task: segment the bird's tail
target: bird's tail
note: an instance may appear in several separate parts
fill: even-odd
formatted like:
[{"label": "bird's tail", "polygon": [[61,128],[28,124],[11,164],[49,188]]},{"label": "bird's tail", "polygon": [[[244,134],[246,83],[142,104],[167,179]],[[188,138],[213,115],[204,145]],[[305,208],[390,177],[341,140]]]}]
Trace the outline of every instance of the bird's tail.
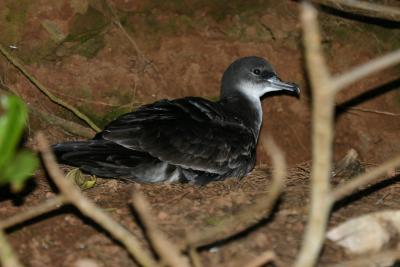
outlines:
[{"label": "bird's tail", "polygon": [[180,169],[173,165],[165,163],[145,152],[137,151],[129,149],[109,141],[96,139],[94,140],[69,142],[52,145],[52,148],[56,156],[59,163],[70,165],[78,167],[84,171],[97,176],[108,178],[116,178],[140,181],[149,183],[167,181],[175,181],[180,179],[181,175]]},{"label": "bird's tail", "polygon": [[75,141],[56,144],[52,146],[53,151],[60,164],[62,163],[74,166],[80,166],[86,163],[91,162],[102,161],[106,161],[108,155],[110,155],[118,151],[118,154],[120,154],[123,147],[115,145],[113,147],[113,143],[101,140],[91,140],[87,141]]}]

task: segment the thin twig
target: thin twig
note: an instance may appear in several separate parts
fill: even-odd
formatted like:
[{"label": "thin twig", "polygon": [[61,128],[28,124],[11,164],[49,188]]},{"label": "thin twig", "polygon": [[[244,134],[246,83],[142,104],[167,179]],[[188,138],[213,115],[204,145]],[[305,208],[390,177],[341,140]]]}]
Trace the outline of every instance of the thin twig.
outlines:
[{"label": "thin twig", "polygon": [[149,205],[140,191],[135,190],[132,197],[132,202],[135,209],[138,213],[143,224],[150,241],[155,250],[162,260],[162,262],[171,267],[189,267],[189,261],[186,257],[182,255],[178,248],[171,242],[167,238],[164,233],[160,231],[157,225],[151,215]]},{"label": "thin twig", "polygon": [[347,86],[375,72],[377,72],[400,63],[400,49],[397,50],[372,60],[367,63],[360,66],[354,68],[342,74],[334,76],[332,81],[334,85],[336,94],[338,92]]},{"label": "thin twig", "polygon": [[239,210],[236,214],[224,219],[217,225],[208,227],[204,229],[188,234],[187,241],[189,243],[189,247],[196,247],[203,246],[233,235],[248,228],[249,226],[263,218],[267,217],[271,211],[283,188],[285,183],[286,173],[286,164],[284,156],[281,150],[277,146],[271,137],[265,139],[262,143],[265,144],[268,154],[272,159],[273,167],[274,167],[272,184],[270,185],[268,194],[262,196],[256,199],[254,204],[250,207],[247,207],[243,210]]},{"label": "thin twig", "polygon": [[110,233],[113,237],[124,245],[132,256],[136,259],[139,264],[145,267],[158,266],[154,259],[150,256],[148,252],[142,249],[137,239],[125,228],[115,221],[103,210],[97,207],[94,203],[81,193],[81,191],[68,180],[65,177],[57,165],[53,154],[43,134],[39,132],[36,137],[38,144],[38,148],[41,153],[44,164],[49,175],[65,197],[69,202],[79,209],[81,213],[90,218]]},{"label": "thin twig", "polygon": [[99,132],[100,129],[91,119],[74,107],[61,99],[55,96],[43,85],[25,69],[25,67],[15,58],[0,44],[0,53],[8,59],[28,80],[38,89],[45,95],[53,102],[69,110],[79,118],[88,124],[94,131]]},{"label": "thin twig", "polygon": [[[70,94],[66,93],[56,92],[56,96],[59,97],[61,96],[65,98],[68,98],[74,101],[75,102],[84,102],[90,104],[102,106],[113,107],[120,107],[118,108],[125,107],[132,107],[136,106],[140,104],[135,101],[131,101],[130,103],[122,104],[113,104],[97,100],[92,100],[85,98],[73,96]],[[54,94],[54,92],[52,91],[50,92]]]},{"label": "thin twig", "polygon": [[189,255],[191,262],[193,266],[194,267],[203,267],[203,265],[200,257],[198,252],[196,248],[192,247],[190,247],[189,250]]},{"label": "thin twig", "polygon": [[8,87],[4,82],[4,81],[0,79],[0,89],[8,91],[19,97],[21,97],[21,95],[13,88]]},{"label": "thin twig", "polygon": [[[37,108],[30,104],[28,104],[29,110],[32,113],[39,116],[48,123],[53,125],[57,125],[71,134],[78,135],[83,137],[90,138],[94,136],[95,132],[90,128],[85,127],[77,123],[70,121],[64,119],[53,114],[51,114]],[[8,91],[12,93],[17,96],[22,97],[14,88],[6,86],[5,84],[0,81],[0,88]]]},{"label": "thin twig", "polygon": [[305,55],[308,72],[312,87],[313,99],[312,105],[313,109],[312,116],[312,159],[313,161],[311,175],[311,202],[308,222],[304,236],[300,252],[294,266],[297,267],[310,267],[315,265],[322,247],[331,207],[330,190],[330,175],[332,160],[332,150],[334,111],[334,89],[332,85],[329,71],[322,53],[319,30],[317,20],[317,13],[314,7],[304,1],[301,6],[301,17],[303,29],[303,42],[305,49]]},{"label": "thin twig", "polygon": [[384,111],[377,110],[365,108],[353,107],[346,107],[346,109],[349,109],[354,111],[358,111],[372,113],[382,115],[392,116],[396,117],[400,116],[400,113],[395,113]]},{"label": "thin twig", "polygon": [[0,262],[2,267],[21,267],[23,266],[19,261],[10,245],[7,240],[6,236],[2,228],[0,228]]},{"label": "thin twig", "polygon": [[276,259],[276,256],[274,252],[272,251],[266,251],[260,255],[246,264],[242,264],[237,266],[239,267],[243,267],[241,266],[248,267],[261,267],[266,265],[267,263],[272,262]]},{"label": "thin twig", "polygon": [[[105,0],[105,2],[112,16],[113,22],[118,27],[128,40],[134,49],[137,55],[144,65],[148,65],[148,64],[152,65],[150,60],[145,57],[143,53],[140,49],[136,42],[129,34],[125,29],[121,23],[118,17],[117,13],[115,9],[109,2],[109,0]],[[158,73],[158,69],[156,67],[156,66],[151,66],[153,67]]]},{"label": "thin twig", "polygon": [[62,205],[66,203],[65,198],[64,196],[60,195],[56,196],[43,202],[35,206],[27,208],[25,211],[22,211],[13,216],[6,219],[2,221],[0,221],[0,228],[5,229],[16,225],[49,212],[59,208]]},{"label": "thin twig", "polygon": [[355,190],[361,188],[366,185],[376,180],[389,171],[394,169],[400,166],[400,155],[394,158],[365,173],[359,175],[353,178],[348,182],[344,184],[337,187],[332,193],[332,198],[337,201],[351,194]]},{"label": "thin twig", "polygon": [[400,9],[392,6],[387,6],[370,2],[365,1],[351,0],[311,0],[316,3],[325,5],[345,12],[349,12],[353,14],[388,20],[396,21],[400,21]]},{"label": "thin twig", "polygon": [[105,2],[108,7],[113,18],[112,17],[113,22],[120,30],[128,40],[134,49],[137,55],[143,66],[143,70],[148,66],[149,66],[154,70],[154,74],[159,77],[157,77],[157,82],[165,88],[167,85],[158,68],[152,61],[147,58],[146,57],[139,47],[136,42],[122,25],[119,19],[116,11],[114,7],[109,2],[109,0],[105,0]]},{"label": "thin twig", "polygon": [[27,105],[29,106],[29,110],[35,115],[37,115],[42,119],[51,125],[55,125],[72,134],[88,138],[92,138],[95,134],[95,132],[90,128],[81,125],[72,121],[67,120],[50,113],[48,113],[44,111],[34,107],[31,105]]}]

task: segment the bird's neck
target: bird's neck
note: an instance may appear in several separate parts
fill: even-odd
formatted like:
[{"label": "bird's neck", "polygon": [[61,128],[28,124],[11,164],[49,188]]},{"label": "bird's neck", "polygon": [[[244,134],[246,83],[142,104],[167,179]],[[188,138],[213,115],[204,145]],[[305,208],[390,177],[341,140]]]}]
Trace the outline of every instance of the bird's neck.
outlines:
[{"label": "bird's neck", "polygon": [[239,92],[228,96],[223,96],[220,100],[220,102],[223,107],[229,114],[234,116],[241,120],[244,124],[252,130],[257,141],[262,122],[262,110],[260,98],[246,95]]}]

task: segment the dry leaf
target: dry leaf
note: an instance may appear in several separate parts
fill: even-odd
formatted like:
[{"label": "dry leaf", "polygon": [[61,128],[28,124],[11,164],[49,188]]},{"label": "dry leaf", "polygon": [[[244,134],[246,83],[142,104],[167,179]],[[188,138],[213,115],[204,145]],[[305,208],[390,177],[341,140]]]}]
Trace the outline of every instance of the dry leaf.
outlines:
[{"label": "dry leaf", "polygon": [[367,214],[347,221],[332,229],[327,234],[327,238],[332,241],[345,248],[348,253],[359,254],[375,252],[379,252],[387,245],[391,242],[391,244],[397,243],[397,239],[400,233],[400,211],[395,210],[391,211],[385,211]]},{"label": "dry leaf", "polygon": [[91,188],[95,186],[97,178],[95,177],[97,176],[88,175],[84,175],[79,168],[74,168],[66,174],[66,178],[71,180],[82,190],[90,189]]}]

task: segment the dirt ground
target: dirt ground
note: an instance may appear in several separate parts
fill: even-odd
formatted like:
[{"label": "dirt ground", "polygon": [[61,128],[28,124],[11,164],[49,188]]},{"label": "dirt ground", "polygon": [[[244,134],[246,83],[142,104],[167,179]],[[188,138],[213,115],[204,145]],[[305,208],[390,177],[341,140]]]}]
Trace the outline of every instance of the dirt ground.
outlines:
[{"label": "dirt ground", "polygon": [[[285,153],[290,172],[284,193],[272,216],[249,231],[226,243],[202,249],[200,253],[204,266],[237,266],[269,249],[276,251],[280,259],[287,265],[294,260],[300,246],[306,220],[309,188],[310,134],[310,92],[306,78],[303,60],[298,5],[297,1],[197,1],[193,0],[179,1],[113,0],[113,5],[122,24],[136,43],[139,50],[135,49],[127,38],[115,24],[108,8],[101,0],[84,1],[66,0],[58,1],[0,0],[0,42],[22,61],[30,72],[56,95],[75,106],[100,125],[140,105],[162,98],[172,98],[195,95],[215,100],[218,96],[220,79],[223,71],[235,59],[242,56],[255,55],[265,57],[271,62],[282,79],[300,84],[302,92],[299,99],[287,96],[268,97],[263,101],[264,119],[262,134],[269,132]],[[400,89],[399,66],[374,75],[351,86],[338,95],[334,155],[336,160],[342,158],[351,147],[358,152],[364,168],[368,169],[398,154],[400,150]],[[141,185],[161,228],[173,241],[180,242],[186,237],[184,233],[216,224],[239,209],[253,205],[255,197],[268,192],[271,179],[269,170],[259,168],[270,163],[263,149],[259,145],[257,167],[253,174],[240,181],[228,180],[199,187],[184,184],[162,185]],[[125,250],[102,230],[72,207],[66,206],[56,211],[8,230],[9,239],[25,266],[73,266],[78,259],[87,258],[93,259],[101,266],[136,266]],[[400,24],[351,16],[322,7],[319,17],[326,56],[332,73],[336,74],[400,47]],[[398,209],[400,205],[397,195],[398,175],[339,203],[334,209],[329,227],[361,214],[388,209]],[[136,235],[145,243],[142,231],[133,218],[129,201],[134,184],[99,178],[95,187],[85,191],[88,196]],[[8,217],[54,196],[54,187],[40,169],[23,192],[14,196],[5,188],[0,189],[0,219]],[[67,111],[52,103],[3,58],[0,58],[0,74],[2,83],[18,92],[29,105],[72,121],[83,123]],[[52,143],[80,139],[36,116],[30,116],[27,145],[32,147],[34,132],[42,130]],[[328,241],[322,253],[320,267],[353,257]],[[348,176],[332,178],[333,186],[352,178]],[[390,4],[400,6],[399,1],[381,1]]]}]

